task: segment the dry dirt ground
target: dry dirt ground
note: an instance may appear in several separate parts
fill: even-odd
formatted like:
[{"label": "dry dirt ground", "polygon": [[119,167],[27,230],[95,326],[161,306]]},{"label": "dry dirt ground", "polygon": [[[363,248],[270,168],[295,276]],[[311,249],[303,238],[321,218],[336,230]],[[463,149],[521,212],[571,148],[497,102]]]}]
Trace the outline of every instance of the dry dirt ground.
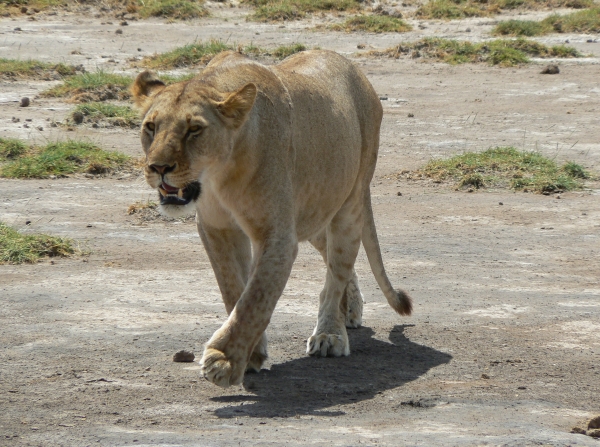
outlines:
[{"label": "dry dirt ground", "polygon": [[[266,46],[299,41],[348,54],[364,70],[382,98],[385,110],[379,163],[373,183],[374,210],[386,265],[393,283],[410,291],[416,304],[413,317],[400,318],[386,305],[361,251],[356,267],[365,296],[364,327],[350,331],[352,355],[346,358],[307,358],[304,343],[314,326],[325,269],[316,251],[304,244],[268,330],[271,356],[265,370],[246,377],[243,386],[222,390],[200,378],[197,363],[173,363],[173,353],[184,348],[201,355],[202,345],[226,318],[214,275],[192,222],[142,221],[125,213],[130,204],[156,196],[139,176],[125,176],[106,179],[0,180],[0,219],[22,230],[68,236],[80,240],[91,256],[0,268],[0,445],[64,446],[379,445],[469,446],[476,445],[600,445],[590,437],[569,433],[572,427],[600,410],[600,190],[596,182],[583,191],[547,196],[507,191],[458,192],[449,186],[398,179],[394,174],[420,166],[431,158],[501,145],[537,150],[562,162],[568,158],[600,172],[600,43],[585,42],[598,36],[552,36],[541,41],[556,42],[567,39],[592,57],[579,61],[559,61],[560,75],[540,75],[541,62],[510,70],[479,65],[453,66],[409,60],[369,59],[353,56],[358,42],[378,49],[425,33],[478,40],[491,28],[489,19],[447,23],[424,22],[426,28],[401,36],[313,32],[307,22],[281,26],[246,23],[241,9],[214,8],[213,18],[181,24],[158,21],[131,22],[120,37],[104,16],[61,14],[32,21],[4,19],[0,22],[0,56],[83,63],[89,69],[129,70],[126,59],[211,37]],[[29,108],[19,108],[16,100],[25,95],[34,98],[50,82],[2,82],[0,89],[0,135],[40,141],[86,137],[105,148],[140,155],[137,130],[81,128],[73,132],[48,126],[48,120],[63,120],[72,106],[61,101],[36,98]],[[21,127],[29,117],[30,129]]]}]

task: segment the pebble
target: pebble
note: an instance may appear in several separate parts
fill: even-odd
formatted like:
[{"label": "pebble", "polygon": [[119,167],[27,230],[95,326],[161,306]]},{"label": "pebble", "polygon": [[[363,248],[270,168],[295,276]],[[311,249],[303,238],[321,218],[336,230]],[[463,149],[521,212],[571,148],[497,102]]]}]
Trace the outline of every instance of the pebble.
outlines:
[{"label": "pebble", "polygon": [[20,101],[20,107],[28,107],[30,104],[30,99],[27,97],[22,97]]},{"label": "pebble", "polygon": [[185,350],[181,350],[174,354],[173,359],[174,362],[193,362],[195,358],[195,357],[194,353]]},{"label": "pebble", "polygon": [[561,72],[560,71],[558,66],[554,64],[549,64],[551,65],[547,65],[541,72],[541,74],[558,74]]},{"label": "pebble", "polygon": [[83,113],[79,112],[74,112],[72,116],[73,117],[73,121],[77,124],[81,124],[83,122],[84,118],[84,117]]}]

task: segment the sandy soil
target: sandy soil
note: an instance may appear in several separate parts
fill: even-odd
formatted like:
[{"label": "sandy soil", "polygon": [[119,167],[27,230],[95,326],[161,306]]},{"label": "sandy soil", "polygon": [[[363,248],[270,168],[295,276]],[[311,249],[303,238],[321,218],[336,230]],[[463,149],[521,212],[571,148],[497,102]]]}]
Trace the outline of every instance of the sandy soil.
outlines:
[{"label": "sandy soil", "polygon": [[[126,60],[210,37],[266,46],[298,41],[349,54],[373,82],[385,108],[379,164],[372,187],[375,214],[384,257],[392,282],[410,291],[416,304],[413,317],[399,318],[384,302],[361,251],[356,267],[365,296],[364,327],[350,332],[352,355],[341,359],[307,358],[304,344],[314,325],[325,269],[316,251],[304,244],[269,328],[270,356],[266,370],[246,377],[243,386],[222,390],[200,378],[197,363],[175,363],[170,359],[181,348],[201,354],[202,345],[226,318],[216,281],[192,222],[143,221],[126,213],[129,204],[155,197],[139,176],[21,181],[1,180],[0,219],[26,232],[44,232],[76,238],[92,254],[88,257],[0,267],[0,445],[80,446],[93,445],[446,445],[599,445],[593,438],[569,433],[572,426],[600,412],[600,190],[596,182],[583,191],[547,196],[506,191],[458,192],[449,186],[399,179],[396,173],[418,167],[431,158],[501,145],[537,150],[560,161],[569,159],[600,172],[600,43],[586,43],[597,36],[551,36],[543,42],[567,39],[594,57],[579,61],[559,61],[560,75],[540,75],[541,62],[510,70],[479,65],[452,66],[409,60],[366,59],[354,55],[358,42],[377,49],[428,34],[475,39],[485,38],[492,20],[428,23],[403,36],[313,32],[308,22],[279,25],[247,24],[244,9],[213,6],[216,17],[186,24],[132,20],[121,35],[114,35],[119,21],[106,16],[68,14],[40,17],[37,21],[2,19],[0,57],[36,58],[135,73]],[[72,105],[34,97],[52,82],[1,82],[0,87],[0,135],[39,141],[84,137],[135,156],[141,153],[136,129],[51,128],[48,122],[64,120]],[[21,95],[34,98],[29,108],[17,107]]]}]

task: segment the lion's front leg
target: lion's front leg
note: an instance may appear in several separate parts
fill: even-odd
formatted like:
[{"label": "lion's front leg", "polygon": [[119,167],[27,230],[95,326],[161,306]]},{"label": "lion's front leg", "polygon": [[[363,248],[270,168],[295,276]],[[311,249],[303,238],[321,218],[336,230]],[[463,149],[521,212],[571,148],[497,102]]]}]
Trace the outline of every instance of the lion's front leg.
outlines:
[{"label": "lion's front leg", "polygon": [[242,383],[245,368],[259,369],[266,356],[266,339],[264,333],[275,307],[288,279],[297,251],[297,243],[288,234],[253,247],[257,257],[246,287],[227,320],[220,329],[216,331],[207,344],[201,361],[203,377],[218,385],[224,387]]},{"label": "lion's front leg", "polygon": [[[232,312],[237,302],[245,289],[249,274],[251,259],[250,239],[232,221],[222,219],[215,219],[215,204],[212,208],[212,214],[203,219],[200,213],[197,218],[198,231],[207,252],[217,280],[228,315]],[[264,362],[268,357],[266,334],[263,333],[255,347],[246,369],[259,372]],[[206,222],[212,218],[212,222],[220,223],[220,229]]]}]

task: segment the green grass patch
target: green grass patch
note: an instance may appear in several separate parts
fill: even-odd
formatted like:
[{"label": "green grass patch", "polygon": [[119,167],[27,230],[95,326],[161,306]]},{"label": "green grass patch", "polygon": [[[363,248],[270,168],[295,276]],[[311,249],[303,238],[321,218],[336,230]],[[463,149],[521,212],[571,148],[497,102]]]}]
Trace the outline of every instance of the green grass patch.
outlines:
[{"label": "green grass patch", "polygon": [[572,32],[583,33],[600,33],[600,8],[592,8],[564,15],[554,14],[541,21],[532,21],[514,20],[502,21],[492,30],[492,34],[497,35],[518,36],[527,36],[526,37],[543,35],[553,33],[568,33]]},{"label": "green grass patch", "polygon": [[302,44],[296,43],[297,44],[286,45],[277,47],[276,49],[271,52],[264,50],[264,54],[272,56],[279,59],[284,59],[290,56],[299,52],[304,51],[308,48]]},{"label": "green grass patch", "polygon": [[97,123],[101,121],[107,121],[114,125],[124,127],[133,127],[138,125],[140,121],[138,112],[127,106],[122,106],[104,102],[90,102],[77,105],[71,115],[72,119],[77,123],[77,114],[81,114],[79,117],[83,116],[88,122]]},{"label": "green grass patch", "polygon": [[600,7],[596,7],[594,8],[588,9],[565,15],[554,14],[545,19],[540,23],[552,28],[553,31],[561,33],[575,32],[580,33],[600,33]]},{"label": "green grass patch", "polygon": [[411,174],[411,178],[429,178],[438,182],[453,181],[459,188],[508,187],[512,189],[542,193],[551,193],[583,188],[582,180],[590,177],[589,173],[576,163],[568,162],[561,166],[557,165],[555,161],[535,152],[520,151],[512,147],[498,147],[479,153],[467,153],[443,160],[432,160],[427,165]]},{"label": "green grass patch", "polygon": [[521,37],[528,37],[544,35],[552,32],[554,28],[542,22],[525,20],[509,20],[507,21],[503,21],[497,24],[492,31],[492,35],[497,35]]},{"label": "green grass patch", "polygon": [[130,98],[129,88],[133,80],[131,77],[103,71],[99,71],[90,73],[83,73],[73,76],[65,78],[61,84],[43,92],[41,95],[45,97],[67,97],[74,102],[85,102],[113,100],[122,100]]},{"label": "green grass patch", "polygon": [[45,77],[51,74],[56,74],[62,76],[70,76],[76,74],[77,68],[71,65],[48,63],[32,60],[20,60],[0,58],[0,76],[11,77],[36,78]]},{"label": "green grass patch", "polygon": [[329,28],[333,30],[339,31],[354,32],[359,31],[377,33],[392,32],[396,32],[400,33],[412,30],[412,27],[401,19],[395,17],[379,15],[358,15],[347,19],[343,23],[330,26]]},{"label": "green grass patch", "polygon": [[0,264],[11,264],[34,263],[45,257],[66,257],[78,252],[71,239],[51,236],[43,234],[22,234],[0,221]]},{"label": "green grass patch", "polygon": [[[223,51],[234,51],[251,56],[270,56],[278,59],[282,59],[296,53],[308,49],[304,45],[297,43],[278,47],[272,50],[251,45],[246,46],[224,43],[218,40],[211,40],[207,42],[197,42],[180,47],[165,53],[157,54],[147,57],[138,64],[143,67],[155,69],[168,69],[188,67],[205,64],[207,64],[210,60]],[[177,82],[193,78],[194,74],[179,77],[165,76],[160,77],[167,82]]]},{"label": "green grass patch", "polygon": [[208,16],[209,14],[208,10],[203,7],[203,1],[189,0],[138,0],[139,10],[139,14],[142,18],[155,17],[161,17],[179,19],[190,19]]},{"label": "green grass patch", "polygon": [[91,143],[78,141],[64,141],[66,142],[51,143],[42,147],[33,146],[27,148],[18,155],[0,162],[0,177],[25,179],[34,178],[47,178],[51,176],[62,177],[76,173],[87,173],[97,175],[110,173],[132,167],[131,157],[115,151],[104,151]]},{"label": "green grass patch", "polygon": [[540,9],[573,8],[580,9],[594,6],[594,0],[489,0],[485,1],[477,0],[429,0],[428,2],[420,6],[415,13],[416,17],[423,19],[441,19],[445,20],[458,19],[470,17],[483,17],[497,14],[504,10],[525,9]]},{"label": "green grass patch", "polygon": [[23,155],[27,152],[28,148],[22,141],[15,139],[8,139],[0,138],[0,162],[8,160],[17,158]]},{"label": "green grass patch", "polygon": [[248,16],[247,20],[251,20],[263,22],[293,20],[300,19],[309,14],[321,11],[357,11],[361,9],[361,3],[357,0],[247,0],[246,3],[252,4],[256,8],[254,13]]},{"label": "green grass patch", "polygon": [[377,56],[387,56],[397,58],[401,56],[410,54],[414,57],[426,57],[440,60],[450,64],[456,64],[480,62],[486,62],[492,65],[513,66],[529,62],[529,57],[549,58],[551,57],[566,58],[583,57],[578,51],[571,47],[561,45],[549,47],[542,44],[521,38],[513,40],[500,39],[491,41],[476,43],[438,38],[426,38],[410,44],[402,44],[383,51],[372,51],[366,54]]},{"label": "green grass patch", "polygon": [[223,51],[232,50],[233,46],[226,44],[219,40],[213,39],[207,42],[197,42],[186,45],[167,52],[150,56],[143,59],[140,64],[144,67],[156,69],[165,69],[185,67],[208,63],[214,56]]}]

